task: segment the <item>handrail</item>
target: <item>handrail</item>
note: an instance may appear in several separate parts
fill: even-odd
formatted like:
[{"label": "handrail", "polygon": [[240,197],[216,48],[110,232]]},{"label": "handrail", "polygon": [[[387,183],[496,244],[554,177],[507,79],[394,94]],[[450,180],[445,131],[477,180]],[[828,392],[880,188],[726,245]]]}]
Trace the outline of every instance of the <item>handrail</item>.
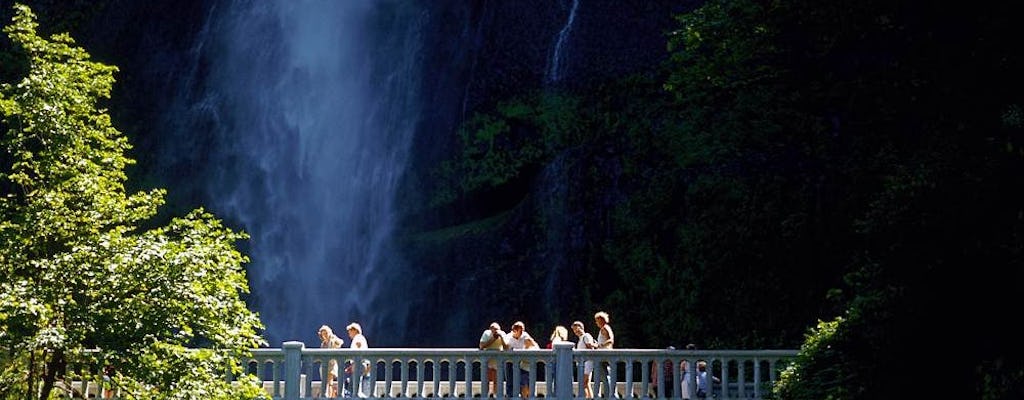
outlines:
[{"label": "handrail", "polygon": [[[324,398],[320,384],[331,360],[337,362],[342,380],[348,379],[348,390],[341,390],[341,397],[353,398],[436,397],[491,397],[481,366],[492,360],[505,367],[497,369],[496,395],[520,397],[519,390],[508,390],[524,384],[529,387],[529,398],[541,396],[568,399],[582,398],[584,362],[591,361],[606,368],[594,369],[594,393],[600,397],[609,395],[612,389],[617,397],[680,398],[681,392],[696,393],[696,376],[686,381],[679,368],[671,368],[673,387],[681,390],[652,389],[651,367],[667,362],[674,366],[685,362],[687,370],[695,371],[697,359],[706,361],[713,376],[720,379],[709,388],[718,399],[749,398],[759,399],[764,397],[782,369],[796,356],[796,350],[662,350],[644,349],[578,350],[570,343],[556,344],[553,350],[484,351],[474,348],[401,348],[333,349],[307,348],[300,342],[285,342],[281,349],[257,348],[243,363],[247,372],[263,379],[265,389],[276,399],[292,400]],[[346,364],[352,365],[358,381],[362,375],[371,382],[370,393],[360,393],[343,371]],[[529,368],[525,383],[519,373],[514,373],[517,366]],[[363,360],[368,361],[369,371],[363,371]]]}]

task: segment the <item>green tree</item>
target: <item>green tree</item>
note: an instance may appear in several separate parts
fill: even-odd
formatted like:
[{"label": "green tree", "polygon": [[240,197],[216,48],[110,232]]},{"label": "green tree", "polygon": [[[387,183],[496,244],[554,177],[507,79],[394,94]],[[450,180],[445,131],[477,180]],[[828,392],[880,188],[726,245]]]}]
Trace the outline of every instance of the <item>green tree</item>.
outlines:
[{"label": "green tree", "polygon": [[36,35],[36,17],[27,6],[17,5],[14,20],[4,30],[28,62],[27,75],[17,83],[0,85],[3,138],[0,181],[0,398],[49,398],[69,380],[95,380],[105,365],[116,370],[111,383],[130,398],[252,398],[262,395],[257,385],[228,385],[223,376],[228,366],[262,341],[257,332],[262,326],[257,314],[247,309],[243,297],[248,291],[243,265],[248,259],[236,249],[237,241],[247,239],[246,233],[233,231],[208,212],[198,209],[161,227],[149,221],[163,203],[164,189],[127,194],[124,168],[134,162],[125,155],[130,145],[98,103],[109,98],[117,68],[95,62],[65,33],[45,39]]}]

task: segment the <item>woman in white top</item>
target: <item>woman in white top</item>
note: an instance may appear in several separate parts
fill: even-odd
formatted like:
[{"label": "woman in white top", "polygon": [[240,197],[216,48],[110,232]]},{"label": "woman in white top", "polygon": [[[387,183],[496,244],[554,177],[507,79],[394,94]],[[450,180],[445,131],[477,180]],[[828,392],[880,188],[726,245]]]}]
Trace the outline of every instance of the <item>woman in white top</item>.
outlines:
[{"label": "woman in white top", "polygon": [[[575,349],[593,349],[597,347],[597,343],[591,334],[587,333],[585,330],[584,324],[580,321],[574,321],[571,327],[574,333],[579,338]],[[591,378],[593,371],[593,361],[587,360],[584,364],[584,372],[583,376],[584,392],[586,398],[593,398],[591,383]]]},{"label": "woman in white top", "polygon": [[[337,389],[334,382],[337,377],[338,371],[337,360],[331,359],[328,363],[328,371],[323,383],[325,388],[324,392],[326,397],[337,397]],[[322,325],[317,332],[321,340],[321,348],[341,348],[345,341],[334,334],[332,329],[326,325]]]}]

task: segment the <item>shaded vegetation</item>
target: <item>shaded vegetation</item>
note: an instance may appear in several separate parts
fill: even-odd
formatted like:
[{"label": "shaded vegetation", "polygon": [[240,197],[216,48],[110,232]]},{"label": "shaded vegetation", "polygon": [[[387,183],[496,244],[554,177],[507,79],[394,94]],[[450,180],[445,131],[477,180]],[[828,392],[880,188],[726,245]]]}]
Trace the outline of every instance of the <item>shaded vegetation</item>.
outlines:
[{"label": "shaded vegetation", "polygon": [[[912,2],[812,2],[713,1],[679,18],[679,29],[669,35],[670,60],[655,73],[575,92],[571,128],[520,117],[544,112],[510,113],[507,108],[469,120],[460,136],[465,151],[448,179],[500,185],[537,162],[549,167],[566,154],[609,152],[621,169],[594,168],[582,173],[590,184],[579,199],[618,193],[611,205],[583,201],[590,206],[607,206],[608,230],[588,233],[586,269],[575,275],[586,288],[580,304],[601,304],[618,317],[616,332],[643,347],[660,347],[661,343],[697,342],[709,347],[793,347],[804,341],[803,360],[779,393],[784,398],[878,398],[932,379],[932,368],[888,369],[897,365],[945,365],[943,374],[964,377],[962,382],[917,388],[919,395],[1017,398],[1023,395],[1021,349],[1001,312],[1022,286],[1022,227],[1021,78],[1022,57],[1006,45],[1017,33],[1006,9],[937,9]],[[467,185],[438,197],[443,202],[459,196],[486,200],[478,185]],[[502,154],[499,168],[488,167],[476,154]],[[572,146],[546,132],[582,133]],[[586,315],[587,309],[574,309],[571,315]],[[956,358],[942,351],[956,348]]]}]

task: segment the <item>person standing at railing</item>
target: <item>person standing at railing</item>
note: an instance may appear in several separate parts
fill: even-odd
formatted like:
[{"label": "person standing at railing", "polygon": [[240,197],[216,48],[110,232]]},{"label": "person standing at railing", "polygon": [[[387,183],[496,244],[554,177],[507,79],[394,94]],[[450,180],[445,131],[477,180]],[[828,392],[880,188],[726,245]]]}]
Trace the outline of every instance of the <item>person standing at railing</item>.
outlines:
[{"label": "person standing at railing", "polygon": [[[368,397],[372,391],[370,387],[370,361],[365,359],[361,362],[363,371],[358,377],[354,376],[353,365],[348,365],[345,372],[351,377],[351,381],[357,389],[357,393],[358,397],[363,398]],[[346,327],[349,336],[351,341],[350,348],[355,349],[369,349],[367,340],[363,334],[360,323],[353,322]]]},{"label": "person standing at railing", "polygon": [[[322,382],[324,389],[325,397],[337,397],[337,388],[335,384],[338,374],[338,367],[336,359],[331,359],[328,363],[328,370],[326,378]],[[328,325],[322,325],[317,332],[321,340],[321,348],[342,348],[344,341],[340,337],[336,336]]]},{"label": "person standing at railing", "polygon": [[559,325],[554,328],[549,343],[546,348],[549,349],[553,349],[555,343],[563,342],[567,342],[568,330],[563,326]]},{"label": "person standing at railing", "polygon": [[[603,311],[599,311],[594,316],[595,322],[600,330],[597,339],[597,349],[614,349],[614,334],[610,324],[610,317],[608,313]],[[602,397],[614,397],[614,393],[613,378],[610,374],[610,365],[606,362],[602,362],[601,367],[597,369],[595,377],[598,395]]]},{"label": "person standing at railing", "polygon": [[[681,398],[687,400],[691,398],[690,393],[690,382],[694,379],[689,370],[689,361],[685,359],[680,361],[681,377],[681,386],[680,388]],[[696,344],[690,343],[685,346],[685,350],[697,350]]]},{"label": "person standing at railing", "polygon": [[[504,339],[506,333],[500,329],[500,325],[496,322],[492,322],[487,330],[483,331],[479,343],[479,350],[496,351],[503,351],[506,346]],[[487,375],[489,391],[490,394],[496,394],[497,366],[497,361],[493,358],[488,360],[487,365]]]},{"label": "person standing at railing", "polygon": [[[556,343],[568,343],[568,330],[563,326],[559,325],[554,328],[547,346],[548,349],[554,349]],[[551,381],[545,380],[550,383],[549,389],[549,393],[556,393],[556,389],[554,379],[550,380]],[[550,371],[557,371],[557,362],[551,362]]]},{"label": "person standing at railing", "polygon": [[[665,361],[655,361],[651,367],[651,378],[652,384],[651,388],[652,392],[655,397],[660,397],[658,391],[659,386],[664,385],[664,397],[671,398],[674,392],[673,361],[669,360]],[[667,346],[666,350],[671,351],[675,350],[675,346]]]},{"label": "person standing at railing", "polygon": [[[576,345],[576,349],[593,349],[597,348],[597,343],[593,336],[585,331],[585,325],[580,321],[574,321],[571,327],[574,333],[578,336],[578,341]],[[593,361],[588,360],[584,362],[584,372],[583,376],[584,394],[586,398],[593,398],[593,393],[591,385],[591,378],[593,371]]]},{"label": "person standing at railing", "polygon": [[716,383],[720,382],[719,378],[712,375],[709,377],[707,369],[707,363],[703,360],[699,360],[697,363],[697,372],[696,376],[697,382],[697,389],[696,398],[706,398],[711,391],[711,388],[709,384],[709,379]]},{"label": "person standing at railing", "polygon": [[[525,332],[525,323],[518,321],[512,325],[512,331],[506,336],[505,340],[510,350],[525,349],[539,349],[539,346],[529,333]],[[521,397],[526,398],[530,397],[530,383],[531,361],[524,360],[519,363],[520,389]],[[511,393],[511,387],[513,380],[509,378],[506,385],[507,389],[507,393]]]}]

